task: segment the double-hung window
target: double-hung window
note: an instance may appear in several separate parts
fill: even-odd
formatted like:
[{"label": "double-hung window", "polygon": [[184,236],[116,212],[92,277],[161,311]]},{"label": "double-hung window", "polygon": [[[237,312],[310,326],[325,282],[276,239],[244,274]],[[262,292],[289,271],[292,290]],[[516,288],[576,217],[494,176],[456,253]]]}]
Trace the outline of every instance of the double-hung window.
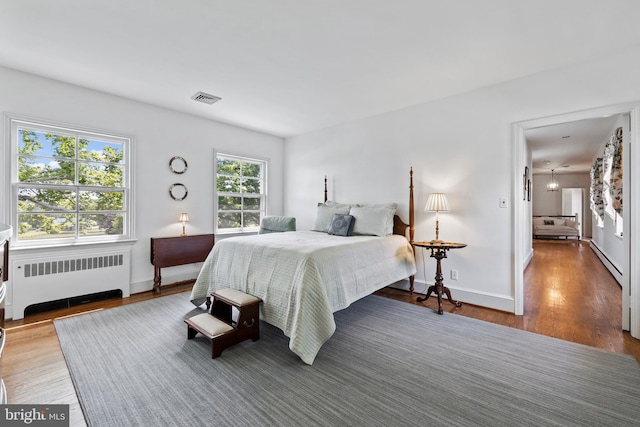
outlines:
[{"label": "double-hung window", "polygon": [[12,219],[16,233],[15,245],[68,244],[79,242],[99,242],[121,240],[131,237],[130,180],[131,142],[130,138],[23,120],[11,119],[12,165]]},{"label": "double-hung window", "polygon": [[216,232],[222,233],[241,232],[254,232],[259,229],[260,221],[266,210],[266,177],[267,161],[263,160],[220,153],[216,153],[216,201],[217,213]]}]

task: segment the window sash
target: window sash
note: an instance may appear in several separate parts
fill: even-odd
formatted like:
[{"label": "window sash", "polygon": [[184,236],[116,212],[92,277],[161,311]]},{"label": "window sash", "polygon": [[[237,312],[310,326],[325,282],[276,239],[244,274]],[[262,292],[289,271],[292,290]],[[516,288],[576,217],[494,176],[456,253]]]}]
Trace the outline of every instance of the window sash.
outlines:
[{"label": "window sash", "polygon": [[[217,232],[225,233],[236,232],[254,232],[258,230],[260,222],[266,211],[266,173],[267,161],[258,159],[218,153],[215,156],[216,164],[216,180],[214,189],[216,204],[216,220],[214,225]],[[232,169],[231,174],[227,169],[220,171],[220,161]],[[228,184],[224,189],[231,189],[236,191],[221,191],[222,180]],[[245,176],[245,171],[250,173],[255,166],[259,167],[257,174],[251,173]],[[235,199],[225,203],[221,201],[225,198]],[[245,185],[248,181],[252,185]]]},{"label": "window sash", "polygon": [[[32,245],[68,244],[78,241],[99,243],[133,238],[133,227],[129,217],[133,215],[130,205],[131,193],[131,138],[90,131],[14,118],[9,118],[11,133],[12,167],[10,216],[14,224],[14,244],[18,247],[22,244]],[[45,148],[41,149],[35,148],[33,153],[20,153],[23,132],[34,132],[42,138],[48,134],[74,139],[73,155],[56,155],[54,143],[50,139],[40,140]],[[57,164],[52,162],[68,162],[74,165],[66,167],[68,171],[73,170],[71,179],[57,180],[46,174],[47,170],[55,171]],[[42,170],[34,172],[34,179],[21,181],[20,172],[24,163]],[[36,198],[30,202],[24,196],[28,191],[45,196],[40,199]],[[81,146],[81,140],[86,142],[86,146]],[[50,167],[41,174],[46,165]],[[34,226],[38,228],[37,232],[33,230]]]}]

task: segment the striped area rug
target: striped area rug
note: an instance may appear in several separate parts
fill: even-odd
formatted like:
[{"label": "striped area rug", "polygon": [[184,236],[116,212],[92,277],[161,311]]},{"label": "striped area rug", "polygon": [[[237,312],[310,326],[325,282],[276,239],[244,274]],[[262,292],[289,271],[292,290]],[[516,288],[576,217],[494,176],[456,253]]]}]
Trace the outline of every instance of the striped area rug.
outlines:
[{"label": "striped area rug", "polygon": [[306,365],[288,349],[288,339],[278,330],[263,322],[259,342],[246,341],[223,352],[219,359],[210,359],[210,343],[200,337],[187,341],[187,328],[182,319],[203,312],[188,302],[189,292],[56,321],[56,329],[87,423],[91,426],[448,426],[637,426],[640,419],[640,368],[635,358],[447,313],[441,316],[421,307],[372,295],[335,314],[338,331],[323,347],[313,365]]}]

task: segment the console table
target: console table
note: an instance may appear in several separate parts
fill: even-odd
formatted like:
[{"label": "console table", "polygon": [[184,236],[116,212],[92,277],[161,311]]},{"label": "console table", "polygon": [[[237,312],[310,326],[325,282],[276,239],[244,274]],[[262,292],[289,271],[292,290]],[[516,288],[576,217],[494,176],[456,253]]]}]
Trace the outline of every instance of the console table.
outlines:
[{"label": "console table", "polygon": [[414,246],[420,247],[431,250],[431,257],[435,258],[437,262],[437,266],[435,278],[435,285],[430,286],[427,291],[425,297],[418,297],[416,301],[421,302],[426,301],[430,296],[433,291],[436,294],[438,299],[438,314],[443,315],[442,304],[442,295],[444,293],[449,301],[457,307],[461,307],[462,303],[452,299],[450,291],[443,283],[443,277],[441,265],[441,261],[443,258],[447,258],[447,251],[466,247],[466,244],[450,242],[434,241],[432,242],[413,242]]},{"label": "console table", "polygon": [[169,267],[200,262],[204,261],[213,247],[215,239],[214,234],[204,234],[204,235],[158,238],[151,238],[151,262],[154,266],[154,285],[153,290],[159,293],[161,286],[161,268]]}]

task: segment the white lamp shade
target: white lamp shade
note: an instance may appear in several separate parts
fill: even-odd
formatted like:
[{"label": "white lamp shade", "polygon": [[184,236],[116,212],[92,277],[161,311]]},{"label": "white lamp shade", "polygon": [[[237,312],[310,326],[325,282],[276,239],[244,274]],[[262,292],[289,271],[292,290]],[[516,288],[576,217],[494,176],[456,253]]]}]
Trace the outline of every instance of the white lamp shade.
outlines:
[{"label": "white lamp shade", "polygon": [[429,195],[424,211],[427,212],[434,212],[449,211],[449,207],[447,199],[445,193],[433,193]]},{"label": "white lamp shade", "polygon": [[187,213],[181,213],[180,215],[179,222],[189,222],[189,217]]}]

